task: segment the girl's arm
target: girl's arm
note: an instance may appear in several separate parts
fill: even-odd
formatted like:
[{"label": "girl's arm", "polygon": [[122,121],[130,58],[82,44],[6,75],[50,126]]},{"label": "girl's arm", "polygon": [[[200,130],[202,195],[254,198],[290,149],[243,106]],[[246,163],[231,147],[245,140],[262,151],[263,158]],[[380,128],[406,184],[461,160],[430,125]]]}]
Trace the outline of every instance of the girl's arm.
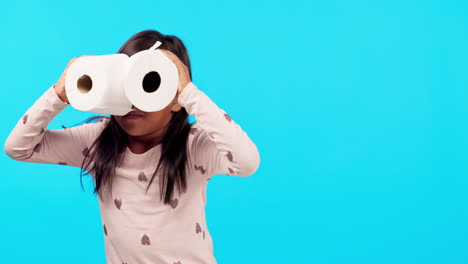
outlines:
[{"label": "girl's arm", "polygon": [[191,159],[191,164],[195,170],[200,171],[207,180],[211,175],[224,174],[235,176],[250,176],[258,169],[260,161],[260,156],[256,146],[242,128],[223,110],[218,107],[209,97],[190,82],[182,91],[179,95],[178,99],[178,103],[186,109],[189,114],[195,117],[197,122],[194,125],[190,133],[193,138],[189,143],[191,144],[189,147]]},{"label": "girl's arm", "polygon": [[68,104],[61,100],[52,86],[33,104],[19,120],[14,128],[10,133],[4,145],[4,152],[14,160],[27,162],[44,163],[67,165],[77,167],[81,166],[84,156],[102,128],[105,122],[90,123],[86,123],[79,126],[56,130],[48,130],[47,127],[53,118],[65,108]]}]

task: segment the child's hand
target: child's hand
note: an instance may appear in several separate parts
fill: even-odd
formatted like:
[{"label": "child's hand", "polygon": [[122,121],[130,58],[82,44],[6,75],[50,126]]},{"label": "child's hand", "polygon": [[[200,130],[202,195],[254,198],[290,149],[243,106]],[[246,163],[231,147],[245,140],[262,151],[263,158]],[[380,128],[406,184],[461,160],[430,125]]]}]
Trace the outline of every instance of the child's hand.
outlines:
[{"label": "child's hand", "polygon": [[70,60],[66,68],[55,85],[54,84],[54,88],[59,98],[64,102],[69,104],[69,101],[66,94],[65,89],[65,80],[66,74],[71,64],[81,57],[90,56],[96,56],[94,55],[82,55],[84,56],[76,57]]},{"label": "child's hand", "polygon": [[176,64],[178,70],[179,76],[179,85],[177,95],[178,96],[182,91],[191,81],[189,71],[187,66],[173,53],[167,50],[163,49],[158,49],[162,52],[170,59]]}]

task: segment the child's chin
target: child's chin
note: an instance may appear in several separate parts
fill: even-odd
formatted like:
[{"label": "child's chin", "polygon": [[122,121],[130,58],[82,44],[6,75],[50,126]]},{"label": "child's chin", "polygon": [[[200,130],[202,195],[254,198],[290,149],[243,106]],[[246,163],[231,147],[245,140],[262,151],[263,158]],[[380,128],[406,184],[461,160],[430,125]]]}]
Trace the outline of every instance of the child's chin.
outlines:
[{"label": "child's chin", "polygon": [[137,129],[127,129],[129,130],[125,130],[129,136],[134,136],[134,137],[138,136],[142,136],[146,134],[144,131],[141,131]]}]

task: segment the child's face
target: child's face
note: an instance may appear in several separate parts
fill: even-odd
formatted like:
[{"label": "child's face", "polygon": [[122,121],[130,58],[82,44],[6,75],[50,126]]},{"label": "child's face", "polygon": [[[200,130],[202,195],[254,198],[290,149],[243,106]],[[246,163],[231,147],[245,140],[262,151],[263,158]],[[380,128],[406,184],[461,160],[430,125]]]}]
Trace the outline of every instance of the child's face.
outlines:
[{"label": "child's face", "polygon": [[131,108],[135,110],[130,113],[138,115],[138,117],[114,116],[117,122],[121,127],[129,136],[138,137],[142,137],[144,136],[143,140],[150,140],[154,138],[159,137],[163,135],[174,113],[180,110],[181,106],[176,103],[177,98],[175,98],[174,101],[164,108],[159,111],[153,112],[144,112],[134,106]]}]

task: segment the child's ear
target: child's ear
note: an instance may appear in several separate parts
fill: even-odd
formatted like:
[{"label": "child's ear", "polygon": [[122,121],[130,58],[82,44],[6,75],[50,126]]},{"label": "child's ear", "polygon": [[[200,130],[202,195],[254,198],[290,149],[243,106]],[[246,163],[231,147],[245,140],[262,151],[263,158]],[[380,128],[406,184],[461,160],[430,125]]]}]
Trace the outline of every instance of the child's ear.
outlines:
[{"label": "child's ear", "polygon": [[171,107],[171,111],[176,112],[181,111],[179,110],[183,107],[177,103],[173,104]]}]

